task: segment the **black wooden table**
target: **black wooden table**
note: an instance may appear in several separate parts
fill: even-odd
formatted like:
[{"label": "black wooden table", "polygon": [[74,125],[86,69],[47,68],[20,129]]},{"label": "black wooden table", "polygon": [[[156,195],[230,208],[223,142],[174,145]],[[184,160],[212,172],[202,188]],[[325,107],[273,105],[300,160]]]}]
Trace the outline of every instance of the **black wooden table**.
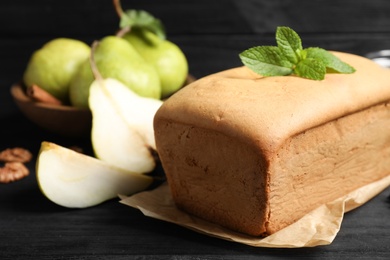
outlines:
[{"label": "black wooden table", "polygon": [[[259,259],[390,259],[390,187],[363,206],[345,215],[340,232],[331,245],[312,248],[283,249],[256,248],[206,236],[172,224],[146,217],[139,211],[119,203],[119,199],[113,199],[95,207],[84,209],[69,209],[58,206],[46,199],[39,190],[35,175],[35,161],[41,141],[51,141],[64,146],[77,145],[90,152],[91,145],[89,138],[66,138],[42,130],[26,119],[19,111],[13,102],[9,93],[10,85],[19,80],[31,53],[49,39],[57,37],[74,37],[89,43],[115,31],[118,21],[110,0],[102,1],[79,0],[57,1],[42,0],[32,1],[15,0],[0,2],[0,150],[17,146],[26,148],[33,152],[35,158],[27,164],[31,172],[28,177],[10,184],[0,184],[0,259]],[[319,0],[291,1],[281,0],[265,1],[245,0],[207,1],[203,0],[185,1],[176,0],[142,1],[121,0],[124,8],[135,8],[147,10],[157,16],[165,23],[169,38],[183,49],[189,61],[190,71],[197,78],[225,69],[241,65],[238,56],[239,52],[256,45],[274,44],[274,32],[277,25],[290,26],[300,34],[304,45],[349,52],[361,55],[380,49],[390,49],[390,0],[361,0],[329,1]]]}]

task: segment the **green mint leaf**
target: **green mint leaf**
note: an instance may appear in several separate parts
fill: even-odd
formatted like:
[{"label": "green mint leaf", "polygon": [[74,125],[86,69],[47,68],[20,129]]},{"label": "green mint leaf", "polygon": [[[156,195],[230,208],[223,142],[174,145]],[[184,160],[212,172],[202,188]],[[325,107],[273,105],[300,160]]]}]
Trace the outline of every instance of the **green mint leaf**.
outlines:
[{"label": "green mint leaf", "polygon": [[280,49],[274,46],[260,46],[248,49],[239,54],[239,56],[244,65],[245,65],[255,72],[264,76],[281,76],[288,75],[292,73],[292,65],[289,61],[284,59]]},{"label": "green mint leaf", "polygon": [[148,12],[143,10],[138,10],[131,9],[124,11],[121,16],[120,23],[120,28],[130,27],[139,27],[144,28],[151,31],[156,34],[159,38],[164,39],[166,38],[165,29],[161,21]]},{"label": "green mint leaf", "polygon": [[294,73],[298,76],[309,79],[316,80],[323,80],[325,76],[326,72],[326,67],[324,63],[315,59],[311,58],[307,58],[305,59],[300,61],[296,66],[294,70]]},{"label": "green mint leaf", "polygon": [[347,74],[355,72],[355,70],[353,67],[342,61],[337,57],[331,53],[323,49],[319,48],[307,48],[306,50],[305,48],[307,58],[312,58],[316,60],[321,60],[325,65],[328,70],[326,71],[329,73],[333,72],[336,73],[343,73]]},{"label": "green mint leaf", "polygon": [[255,72],[264,76],[282,76],[294,74],[307,79],[320,80],[324,79],[326,73],[351,73],[356,72],[354,68],[341,60],[331,53],[321,48],[309,48],[303,49],[301,39],[295,31],[288,27],[277,27],[276,36],[277,46],[260,46],[251,48],[239,54],[242,63]]},{"label": "green mint leaf", "polygon": [[301,39],[297,33],[293,30],[288,27],[277,27],[276,34],[276,39],[277,45],[281,50],[284,55],[291,63],[296,64],[297,64],[300,59],[300,51],[303,49]]}]

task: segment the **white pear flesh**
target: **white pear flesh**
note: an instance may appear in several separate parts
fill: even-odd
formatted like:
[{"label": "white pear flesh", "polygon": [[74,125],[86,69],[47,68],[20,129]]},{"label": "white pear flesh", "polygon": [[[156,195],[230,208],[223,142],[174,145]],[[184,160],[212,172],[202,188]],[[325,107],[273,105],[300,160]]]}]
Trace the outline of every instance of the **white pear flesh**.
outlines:
[{"label": "white pear flesh", "polygon": [[155,168],[156,164],[152,151],[156,149],[155,144],[153,124],[153,119],[156,112],[161,105],[163,101],[150,98],[141,97],[117,80],[109,78],[94,81],[90,86],[89,104],[92,114],[92,122],[91,139],[96,157],[118,167],[132,171],[144,173],[150,172]]},{"label": "white pear flesh", "polygon": [[56,144],[51,142],[43,141],[41,145],[36,165],[37,180],[42,193],[51,201],[61,206],[71,208],[84,208],[97,205],[121,195],[131,195],[144,190],[152,184],[153,178],[149,176],[123,170],[91,156],[86,155]]}]

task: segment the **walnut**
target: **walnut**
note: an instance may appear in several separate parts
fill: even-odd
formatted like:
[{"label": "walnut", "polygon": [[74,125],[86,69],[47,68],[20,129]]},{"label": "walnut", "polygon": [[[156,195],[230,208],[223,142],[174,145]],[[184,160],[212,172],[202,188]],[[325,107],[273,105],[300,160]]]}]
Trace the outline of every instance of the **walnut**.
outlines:
[{"label": "walnut", "polygon": [[7,183],[19,180],[29,175],[29,171],[27,167],[21,162],[8,162],[6,163],[5,163],[4,167],[0,168],[0,183]]},{"label": "walnut", "polygon": [[29,162],[32,158],[32,153],[26,149],[17,147],[13,148],[9,148],[4,150],[0,152],[0,161],[5,162],[4,166],[0,168],[0,183],[7,183],[19,180],[29,175],[29,170],[23,163]]},{"label": "walnut", "polygon": [[9,148],[4,150],[0,152],[0,161],[7,162],[19,162],[24,163],[28,162],[32,159],[32,155],[31,152],[26,149],[17,147],[13,148]]}]

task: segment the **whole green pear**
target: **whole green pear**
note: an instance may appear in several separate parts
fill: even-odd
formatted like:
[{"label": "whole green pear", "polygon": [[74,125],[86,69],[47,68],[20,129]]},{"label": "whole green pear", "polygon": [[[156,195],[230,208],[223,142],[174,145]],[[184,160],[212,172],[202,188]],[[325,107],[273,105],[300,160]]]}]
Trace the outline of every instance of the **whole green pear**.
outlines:
[{"label": "whole green pear", "polygon": [[[96,48],[93,52],[95,65],[103,78],[113,78],[118,80],[124,84],[140,96],[153,98],[157,99],[161,99],[161,89],[160,80],[156,70],[153,66],[147,63],[144,59],[133,47],[130,43],[120,37],[109,35],[100,40]],[[87,61],[83,63],[71,82],[69,92],[70,101],[73,106],[88,108],[89,88],[95,78],[92,72],[90,61]]]},{"label": "whole green pear", "polygon": [[65,103],[68,102],[69,83],[77,71],[81,63],[88,59],[90,52],[90,46],[79,40],[68,38],[56,38],[46,43],[39,49],[34,52],[31,56],[23,75],[23,81],[26,86],[37,85]]},{"label": "whole green pear", "polygon": [[125,34],[123,38],[130,42],[146,61],[154,65],[159,75],[161,82],[162,97],[166,97],[168,96],[182,87],[188,74],[188,62],[182,50],[174,43],[168,40],[162,39],[152,32],[146,29],[134,27],[131,31]]},{"label": "whole green pear", "polygon": [[89,93],[89,88],[91,84],[95,79],[92,71],[89,58],[80,65],[79,69],[74,76],[70,83],[69,90],[69,96],[70,104],[75,107],[84,108],[88,109],[89,107],[88,101]]}]

